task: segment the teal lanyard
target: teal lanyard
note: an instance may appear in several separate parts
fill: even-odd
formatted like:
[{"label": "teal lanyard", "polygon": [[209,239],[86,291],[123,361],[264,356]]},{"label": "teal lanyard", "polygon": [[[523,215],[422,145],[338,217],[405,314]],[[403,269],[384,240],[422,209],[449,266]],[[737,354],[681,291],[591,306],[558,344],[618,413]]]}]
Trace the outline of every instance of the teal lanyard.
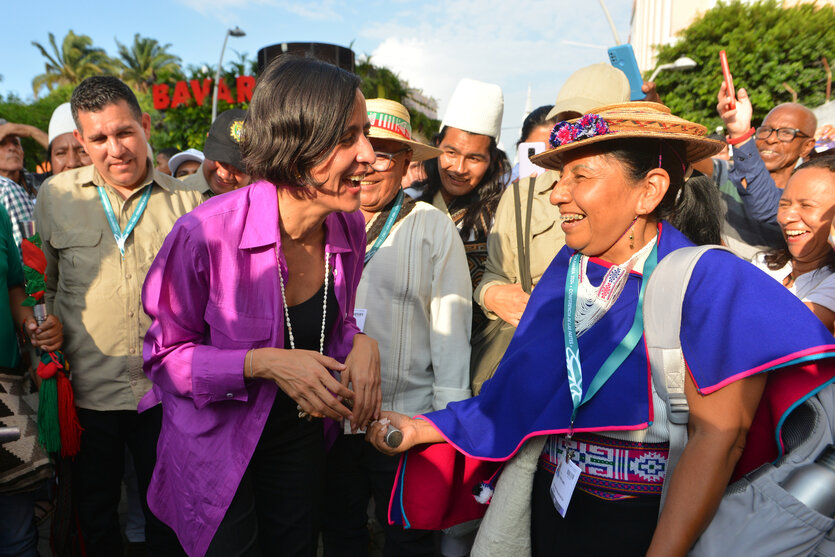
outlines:
[{"label": "teal lanyard", "polygon": [[575,320],[579,281],[580,259],[582,255],[578,252],[571,257],[568,274],[566,279],[563,323],[565,344],[567,373],[573,408],[568,436],[572,435],[574,422],[579,408],[590,400],[611,377],[633,350],[643,335],[643,319],[642,304],[647,283],[650,276],[657,264],[657,241],[651,251],[644,265],[642,281],[633,323],[630,329],[604,362],[593,378],[584,398],[582,393],[583,387],[583,379]]},{"label": "teal lanyard", "polygon": [[148,185],[145,189],[124,230],[120,229],[110,202],[103,187],[97,186],[99,196],[107,218],[108,223],[110,227],[122,257],[124,258],[125,254],[125,244],[127,239],[130,235],[144,212],[150,196],[153,185]]},{"label": "teal lanyard", "polygon": [[402,207],[404,198],[403,190],[401,188],[396,196],[394,205],[391,210],[389,215],[378,237],[372,247],[365,256],[364,260],[364,264],[368,264],[368,263],[385,240],[393,227]]}]

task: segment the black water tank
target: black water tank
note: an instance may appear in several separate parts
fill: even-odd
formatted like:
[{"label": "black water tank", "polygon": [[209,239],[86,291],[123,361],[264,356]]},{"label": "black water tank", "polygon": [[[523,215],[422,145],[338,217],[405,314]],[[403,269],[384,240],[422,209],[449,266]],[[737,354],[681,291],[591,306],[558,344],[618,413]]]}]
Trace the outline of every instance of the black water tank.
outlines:
[{"label": "black water tank", "polygon": [[342,46],[332,44],[311,42],[292,42],[288,43],[279,43],[261,48],[257,54],[259,75],[271,61],[285,54],[293,55],[298,57],[313,58],[333,64],[348,71],[354,72],[355,53],[350,49]]}]

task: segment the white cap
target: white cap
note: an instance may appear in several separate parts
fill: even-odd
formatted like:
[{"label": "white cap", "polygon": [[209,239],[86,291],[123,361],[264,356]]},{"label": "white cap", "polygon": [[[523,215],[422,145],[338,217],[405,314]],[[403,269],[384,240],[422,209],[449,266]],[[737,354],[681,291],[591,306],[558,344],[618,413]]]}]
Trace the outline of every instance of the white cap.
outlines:
[{"label": "white cap", "polygon": [[190,148],[174,155],[169,159],[168,164],[172,176],[176,175],[177,168],[183,163],[189,161],[195,161],[201,163],[204,161],[204,154],[196,149]]},{"label": "white cap", "polygon": [[472,133],[490,136],[497,141],[500,135],[503,112],[503,95],[500,85],[463,78],[458,84],[451,98],[440,128],[447,126],[457,128]]},{"label": "white cap", "polygon": [[48,141],[50,145],[55,138],[66,133],[71,133],[77,128],[72,117],[70,103],[66,102],[58,106],[53,112],[49,123],[48,132]]}]

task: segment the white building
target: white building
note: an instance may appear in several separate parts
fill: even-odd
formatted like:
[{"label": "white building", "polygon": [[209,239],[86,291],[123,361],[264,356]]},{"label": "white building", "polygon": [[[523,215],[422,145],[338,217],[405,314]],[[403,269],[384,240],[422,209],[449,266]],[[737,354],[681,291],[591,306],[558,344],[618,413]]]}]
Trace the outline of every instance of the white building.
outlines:
[{"label": "white building", "polygon": [[716,4],[718,0],[634,0],[631,20],[630,37],[629,41],[633,48],[639,68],[643,72],[651,71],[655,66],[657,51],[656,47],[674,42],[679,31],[687,27],[698,17]]},{"label": "white building", "polygon": [[[633,0],[629,43],[632,44],[639,68],[642,72],[651,71],[655,66],[658,45],[665,45],[674,42],[679,31],[686,28],[696,19],[717,4],[717,0]],[[783,5],[787,7],[809,0],[784,0]],[[835,0],[818,0],[818,5],[835,4]]]}]

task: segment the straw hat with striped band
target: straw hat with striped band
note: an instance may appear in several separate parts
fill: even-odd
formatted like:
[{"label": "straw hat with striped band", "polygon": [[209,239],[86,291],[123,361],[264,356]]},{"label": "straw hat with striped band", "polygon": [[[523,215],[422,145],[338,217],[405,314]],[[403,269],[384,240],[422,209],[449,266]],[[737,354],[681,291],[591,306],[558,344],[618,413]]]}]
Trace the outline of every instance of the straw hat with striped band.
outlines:
[{"label": "straw hat with striped band", "polygon": [[594,109],[580,118],[556,124],[551,134],[551,149],[530,158],[533,163],[546,168],[557,169],[561,167],[565,153],[577,148],[622,138],[656,138],[681,142],[685,147],[685,162],[692,163],[711,156],[721,151],[725,144],[720,141],[706,138],[706,127],[672,115],[669,108],[662,104],[650,102],[630,102],[604,106]]},{"label": "straw hat with striped band", "polygon": [[366,100],[367,111],[371,126],[369,134],[369,138],[376,138],[393,140],[402,143],[412,149],[412,161],[417,162],[437,157],[441,154],[441,150],[435,148],[413,140],[409,112],[401,103],[386,99],[378,98]]}]

